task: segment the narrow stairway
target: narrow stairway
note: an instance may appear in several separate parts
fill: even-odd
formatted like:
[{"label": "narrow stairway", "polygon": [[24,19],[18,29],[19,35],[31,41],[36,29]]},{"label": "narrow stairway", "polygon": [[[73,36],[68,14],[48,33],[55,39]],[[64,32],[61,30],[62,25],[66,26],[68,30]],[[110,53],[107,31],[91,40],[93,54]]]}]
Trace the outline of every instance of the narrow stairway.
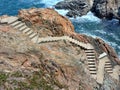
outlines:
[{"label": "narrow stairway", "polygon": [[87,49],[89,50],[85,50],[85,51],[87,58],[88,68],[90,72],[90,74],[94,77],[92,78],[96,78],[97,71],[96,64],[96,60],[95,53],[94,49]]},{"label": "narrow stairway", "polygon": [[36,33],[31,29],[26,26],[25,23],[22,22],[17,20],[13,20],[13,21],[9,23],[9,25],[22,32],[28,36],[34,43],[37,43],[39,37],[40,36]]},{"label": "narrow stairway", "polygon": [[85,49],[94,49],[94,47],[89,43],[87,43],[81,42],[72,38],[68,36],[54,37],[49,37],[39,38],[39,37],[38,33],[34,32],[35,31],[31,29],[24,24],[26,23],[22,23],[24,22],[18,20],[18,17],[9,17],[4,19],[3,20],[2,18],[1,23],[7,23],[11,26],[20,31],[29,37],[31,40],[32,41],[35,43],[39,43],[38,44],[42,42],[48,42],[61,40],[65,40],[73,43]]},{"label": "narrow stairway", "polygon": [[105,64],[105,70],[108,74],[112,74],[113,73],[113,69],[110,61],[106,61]]}]

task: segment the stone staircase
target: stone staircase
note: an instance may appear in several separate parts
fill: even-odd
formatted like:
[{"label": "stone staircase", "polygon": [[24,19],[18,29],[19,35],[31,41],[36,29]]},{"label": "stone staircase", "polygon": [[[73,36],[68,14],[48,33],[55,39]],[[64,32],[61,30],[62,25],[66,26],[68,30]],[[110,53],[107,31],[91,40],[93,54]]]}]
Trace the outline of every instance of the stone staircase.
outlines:
[{"label": "stone staircase", "polygon": [[104,67],[106,72],[109,74],[112,74],[113,73],[113,69],[110,61],[106,61],[105,63],[105,67]]},{"label": "stone staircase", "polygon": [[10,18],[6,18],[1,21],[2,22],[4,22],[5,24],[5,22],[9,24],[11,26],[20,31],[29,37],[31,40],[32,41],[35,43],[41,44],[39,43],[44,42],[49,42],[63,40],[71,42],[83,48],[88,49],[93,49],[94,48],[91,44],[87,43],[84,43],[74,39],[68,36],[54,37],[48,37],[40,38],[38,34],[35,32],[33,32],[35,31],[31,29],[26,26],[25,23],[24,23],[20,21],[19,22],[17,17],[8,17]]},{"label": "stone staircase", "polygon": [[111,76],[115,79],[118,80],[119,80],[120,76],[119,78],[120,72],[120,66],[119,65],[115,65],[113,68],[111,62],[106,53],[102,53],[99,57],[99,61],[97,75],[97,82],[101,84],[103,84],[104,79],[104,75],[105,71]]},{"label": "stone staircase", "polygon": [[73,43],[85,49],[93,49],[94,48],[91,44],[87,43],[84,43],[74,39],[68,36],[63,36],[59,37],[49,37],[39,38],[38,43],[39,44],[42,42],[49,42],[63,40],[68,41]]},{"label": "stone staircase", "polygon": [[[45,37],[43,38],[39,37],[39,34],[35,32],[33,32],[35,31],[31,29],[24,24],[26,23],[24,23],[20,21],[19,21],[17,17],[10,17],[2,19],[1,19],[0,23],[6,23],[13,27],[17,30],[21,31],[22,33],[26,35],[30,38],[32,42],[39,44],[43,42],[50,42],[62,40],[68,41],[77,45],[85,49],[85,51],[87,58],[88,68],[91,75],[94,79],[96,79],[97,82],[102,84],[103,82],[104,74],[104,70],[111,75],[114,75],[115,78],[118,78],[120,74],[120,67],[118,70],[119,65],[118,67],[113,69],[109,59],[105,53],[101,54],[99,58],[99,62],[97,67],[96,64],[97,66],[96,61],[96,57],[95,53],[94,48],[90,43],[87,43],[81,42],[68,36],[54,37]],[[115,72],[119,72],[119,74],[117,73]]]},{"label": "stone staircase", "polygon": [[17,18],[8,23],[9,25],[20,31],[29,37],[31,40],[32,41],[35,43],[36,43],[39,37],[40,36],[31,29],[26,26],[25,23],[24,23],[20,21],[19,22]]},{"label": "stone staircase", "polygon": [[96,57],[94,49],[88,49],[86,50],[85,51],[85,52],[87,56],[88,69],[89,69],[90,73],[94,79],[95,78],[96,78],[97,71],[96,64],[96,59],[95,55]]}]

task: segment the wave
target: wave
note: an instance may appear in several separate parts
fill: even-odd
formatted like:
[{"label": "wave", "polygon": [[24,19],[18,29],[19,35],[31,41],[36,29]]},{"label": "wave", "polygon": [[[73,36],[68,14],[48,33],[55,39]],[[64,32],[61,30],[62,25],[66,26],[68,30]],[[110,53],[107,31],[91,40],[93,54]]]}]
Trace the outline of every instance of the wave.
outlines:
[{"label": "wave", "polygon": [[68,10],[61,10],[55,9],[58,13],[64,16],[67,14]]},{"label": "wave", "polygon": [[80,17],[74,18],[69,18],[72,20],[76,20],[76,22],[101,22],[101,20],[99,18],[95,17],[93,13],[92,12],[88,12],[87,15],[84,15]]}]

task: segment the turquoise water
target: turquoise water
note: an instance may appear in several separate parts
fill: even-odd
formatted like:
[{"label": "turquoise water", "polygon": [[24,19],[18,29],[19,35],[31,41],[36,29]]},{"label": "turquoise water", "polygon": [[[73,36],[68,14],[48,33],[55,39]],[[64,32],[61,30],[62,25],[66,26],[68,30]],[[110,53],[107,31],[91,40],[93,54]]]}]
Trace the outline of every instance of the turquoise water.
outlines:
[{"label": "turquoise water", "polygon": [[[82,33],[87,35],[95,37],[99,37],[103,39],[110,45],[115,48],[115,49],[119,55],[120,57],[120,25],[118,25],[118,21],[117,20],[107,21],[102,21],[96,17],[94,16],[93,15],[93,14],[89,12],[88,14],[82,17],[79,17],[75,19],[71,19],[71,20],[75,27],[75,31],[78,33]],[[9,15],[17,15],[19,10],[24,8],[26,9],[32,7],[43,8],[48,7],[52,7],[58,2],[63,0],[0,0],[0,15],[8,14]],[[57,11],[61,14],[65,15],[66,11]]]}]

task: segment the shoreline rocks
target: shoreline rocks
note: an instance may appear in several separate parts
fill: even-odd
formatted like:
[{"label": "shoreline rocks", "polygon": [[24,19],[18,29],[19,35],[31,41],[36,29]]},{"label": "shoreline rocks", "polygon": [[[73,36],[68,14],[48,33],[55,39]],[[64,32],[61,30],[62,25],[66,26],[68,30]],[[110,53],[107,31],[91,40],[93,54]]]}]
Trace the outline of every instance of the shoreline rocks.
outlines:
[{"label": "shoreline rocks", "polygon": [[95,1],[91,0],[76,0],[78,1],[74,0],[66,0],[62,1],[56,4],[55,7],[57,9],[66,9],[70,11],[66,14],[66,15],[70,17],[73,17],[85,15],[87,14],[87,12],[91,11],[95,14],[94,15],[102,19],[106,18],[107,19],[111,20],[112,19],[116,19],[120,20],[120,1],[118,0],[93,0]]},{"label": "shoreline rocks", "polygon": [[72,17],[81,16],[87,14],[87,12],[91,9],[93,4],[93,0],[64,0],[66,1],[62,1],[56,4],[55,7],[57,9],[66,9],[70,11],[67,13],[67,16]]}]

